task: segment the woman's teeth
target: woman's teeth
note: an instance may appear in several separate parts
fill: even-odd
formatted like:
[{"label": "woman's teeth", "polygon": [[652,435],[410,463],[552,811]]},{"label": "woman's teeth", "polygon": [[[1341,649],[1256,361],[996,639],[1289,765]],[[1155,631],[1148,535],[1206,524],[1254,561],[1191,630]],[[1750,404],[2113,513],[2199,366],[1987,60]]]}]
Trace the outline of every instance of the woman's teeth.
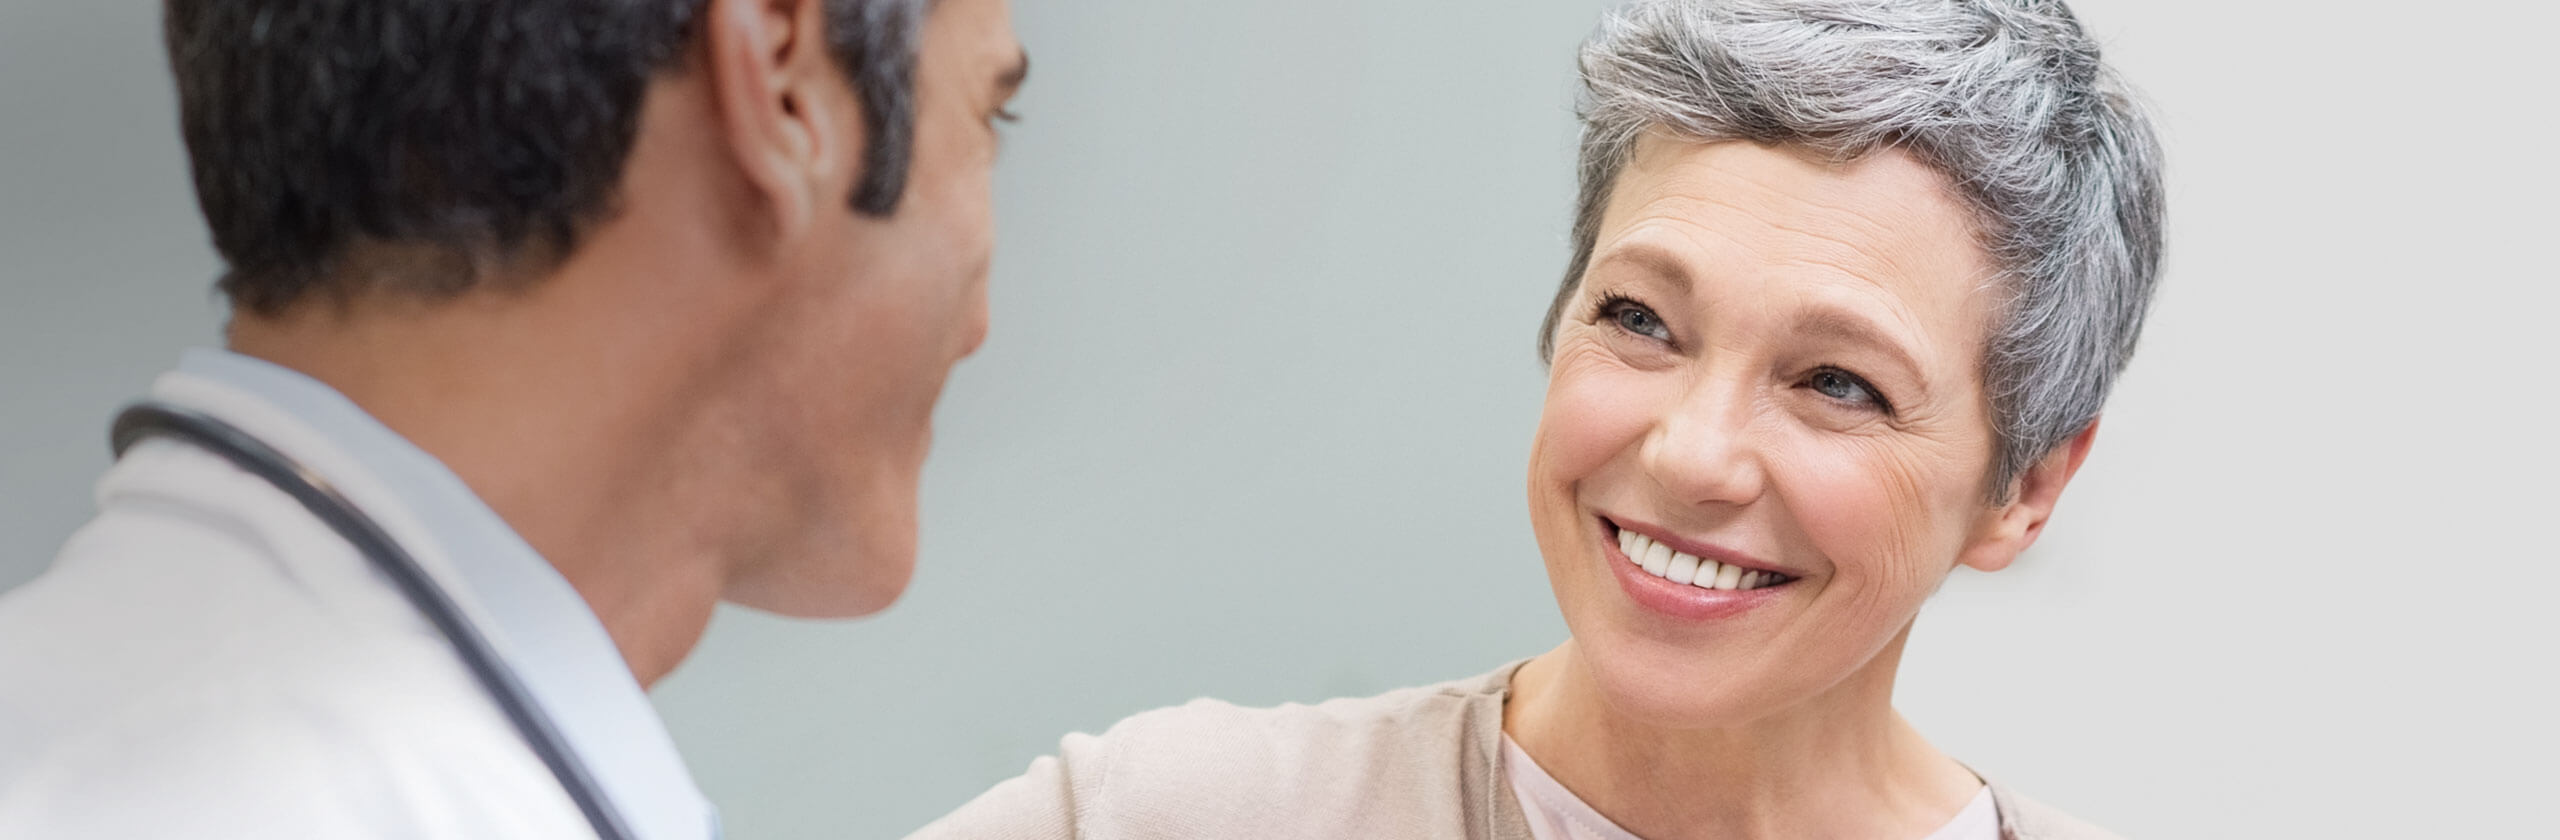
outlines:
[{"label": "woman's teeth", "polygon": [[1625,555],[1649,574],[1669,580],[1674,583],[1709,589],[1734,590],[1750,590],[1784,583],[1792,579],[1773,572],[1747,571],[1738,566],[1725,565],[1671,549],[1647,537],[1621,528],[1618,533],[1620,548]]}]

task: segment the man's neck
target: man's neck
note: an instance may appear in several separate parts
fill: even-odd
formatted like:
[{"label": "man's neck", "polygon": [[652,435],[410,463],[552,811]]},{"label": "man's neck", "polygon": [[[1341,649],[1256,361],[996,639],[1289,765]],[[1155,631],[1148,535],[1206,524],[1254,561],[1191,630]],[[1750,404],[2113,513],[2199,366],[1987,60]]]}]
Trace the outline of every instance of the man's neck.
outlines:
[{"label": "man's neck", "polygon": [[664,330],[636,330],[622,320],[642,314],[652,302],[609,299],[611,285],[553,276],[527,290],[471,293],[453,301],[375,300],[347,305],[313,300],[278,318],[240,314],[228,330],[233,350],[305,373],[328,385],[453,471],[577,590],[606,628],[636,679],[645,687],[674,669],[700,638],[723,591],[734,552],[722,543],[725,511],[703,498],[714,494],[690,469],[700,461],[676,456],[707,438],[703,425],[715,395],[697,393],[712,376],[701,346]]}]

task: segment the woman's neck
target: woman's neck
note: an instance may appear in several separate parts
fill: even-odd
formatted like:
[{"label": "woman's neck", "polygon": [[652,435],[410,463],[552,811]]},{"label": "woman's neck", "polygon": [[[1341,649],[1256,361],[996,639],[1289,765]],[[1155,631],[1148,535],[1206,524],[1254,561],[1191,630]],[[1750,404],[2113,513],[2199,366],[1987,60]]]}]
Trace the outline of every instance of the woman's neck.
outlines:
[{"label": "woman's neck", "polygon": [[1867,666],[1822,694],[1750,721],[1722,728],[1672,729],[1636,721],[1614,711],[1571,641],[1532,661],[1515,673],[1504,712],[1504,730],[1558,782],[1613,822],[1646,840],[1689,840],[1693,838],[1924,837],[1953,817],[1979,792],[1980,780],[1929,744],[1891,708],[1892,683],[1908,628]]}]

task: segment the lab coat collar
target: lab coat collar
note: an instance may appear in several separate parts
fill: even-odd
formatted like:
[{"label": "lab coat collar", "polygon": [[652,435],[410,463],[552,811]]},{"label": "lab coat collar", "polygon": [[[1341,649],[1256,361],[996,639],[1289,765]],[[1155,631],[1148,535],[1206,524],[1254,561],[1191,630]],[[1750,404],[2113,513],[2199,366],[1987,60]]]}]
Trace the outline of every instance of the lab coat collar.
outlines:
[{"label": "lab coat collar", "polygon": [[718,836],[716,812],[694,784],[662,722],[596,615],[563,577],[441,462],[392,431],[329,386],[287,368],[224,350],[192,350],[153,386],[154,398],[203,411],[234,424],[327,478],[412,553],[488,639],[585,763],[609,799],[641,839],[684,840]]}]

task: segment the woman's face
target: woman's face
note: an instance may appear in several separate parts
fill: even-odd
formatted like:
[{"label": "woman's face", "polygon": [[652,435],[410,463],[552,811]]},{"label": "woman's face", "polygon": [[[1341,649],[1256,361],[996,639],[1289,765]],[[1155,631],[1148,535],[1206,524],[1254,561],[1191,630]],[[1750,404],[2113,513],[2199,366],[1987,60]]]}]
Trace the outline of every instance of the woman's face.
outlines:
[{"label": "woman's face", "polygon": [[1661,726],[1698,727],[1740,724],[1814,697],[1875,662],[1958,561],[1997,569],[2024,543],[1999,537],[2001,509],[1985,501],[1995,442],[1979,370],[1990,311],[1993,268],[1947,179],[1900,151],[1833,166],[1802,152],[1738,142],[1695,144],[1655,135],[1642,140],[1605,210],[1591,261],[1555,332],[1550,385],[1529,473],[1533,522],[1557,597],[1582,659],[1616,710]]}]

